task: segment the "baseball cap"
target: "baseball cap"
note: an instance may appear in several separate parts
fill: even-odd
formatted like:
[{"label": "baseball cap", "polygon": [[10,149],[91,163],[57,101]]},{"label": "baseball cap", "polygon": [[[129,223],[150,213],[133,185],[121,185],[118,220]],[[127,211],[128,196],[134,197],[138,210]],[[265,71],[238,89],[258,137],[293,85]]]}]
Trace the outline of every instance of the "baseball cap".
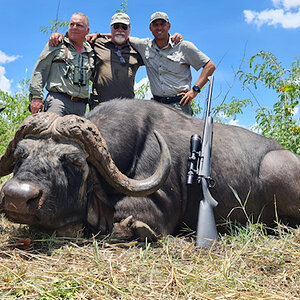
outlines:
[{"label": "baseball cap", "polygon": [[150,20],[150,24],[154,21],[160,19],[161,19],[169,23],[169,18],[167,14],[163,12],[156,12],[152,14]]},{"label": "baseball cap", "polygon": [[128,25],[130,25],[130,19],[128,15],[124,13],[117,13],[113,15],[111,21],[110,25],[117,24],[115,23],[120,23]]}]

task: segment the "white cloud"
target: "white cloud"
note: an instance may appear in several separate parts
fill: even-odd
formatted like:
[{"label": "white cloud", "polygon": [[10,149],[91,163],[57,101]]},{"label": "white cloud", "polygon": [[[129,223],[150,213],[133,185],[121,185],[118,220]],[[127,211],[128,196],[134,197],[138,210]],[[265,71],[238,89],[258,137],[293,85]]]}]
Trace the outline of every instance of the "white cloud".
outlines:
[{"label": "white cloud", "polygon": [[253,23],[259,27],[263,25],[274,26],[281,26],[286,29],[291,28],[300,28],[300,0],[272,0],[275,9],[266,9],[260,12],[251,10],[244,10],[244,14],[245,20],[248,24]]},{"label": "white cloud", "polygon": [[13,56],[6,55],[5,53],[0,50],[0,64],[4,64],[9,63],[13,61],[14,61],[20,57],[20,56],[15,55]]},{"label": "white cloud", "polygon": [[230,125],[239,126],[241,126],[237,123],[239,123],[239,120],[237,119],[233,120],[234,119],[229,120],[228,124]]},{"label": "white cloud", "polygon": [[2,91],[10,93],[10,90],[11,84],[10,80],[5,77],[5,73],[6,71],[5,69],[1,64],[6,64],[14,61],[20,57],[21,56],[16,55],[10,56],[6,54],[2,51],[0,50],[0,88]]},{"label": "white cloud", "polygon": [[10,88],[11,84],[9,80],[4,76],[5,72],[5,68],[1,66],[0,67],[0,89],[5,92],[10,92]]},{"label": "white cloud", "polygon": [[286,9],[284,10],[289,10],[295,8],[299,8],[300,4],[300,0],[274,0],[272,1],[275,7],[278,8],[283,6]]}]

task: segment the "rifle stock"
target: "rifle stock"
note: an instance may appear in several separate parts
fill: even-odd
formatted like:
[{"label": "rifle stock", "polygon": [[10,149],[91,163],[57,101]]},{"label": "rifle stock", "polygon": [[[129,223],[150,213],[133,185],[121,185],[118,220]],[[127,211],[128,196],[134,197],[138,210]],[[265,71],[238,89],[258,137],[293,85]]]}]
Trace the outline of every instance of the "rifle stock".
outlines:
[{"label": "rifle stock", "polygon": [[206,249],[212,248],[213,243],[217,240],[218,236],[213,209],[219,204],[211,195],[208,186],[207,180],[202,177],[201,180],[203,194],[203,198],[200,202],[199,207],[197,227],[196,236],[196,247],[200,247]]}]

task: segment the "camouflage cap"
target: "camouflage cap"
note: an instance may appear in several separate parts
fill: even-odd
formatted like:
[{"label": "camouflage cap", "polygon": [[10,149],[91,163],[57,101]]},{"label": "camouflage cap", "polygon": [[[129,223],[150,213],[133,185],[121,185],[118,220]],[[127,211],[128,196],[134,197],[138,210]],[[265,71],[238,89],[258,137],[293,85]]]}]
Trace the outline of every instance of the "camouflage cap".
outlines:
[{"label": "camouflage cap", "polygon": [[130,19],[128,15],[124,13],[117,13],[113,15],[111,21],[110,25],[112,25],[118,23],[129,25],[130,25]]},{"label": "camouflage cap", "polygon": [[161,19],[169,23],[169,18],[167,14],[163,12],[156,12],[153,14],[152,15],[150,19],[150,24],[154,21],[160,19]]}]

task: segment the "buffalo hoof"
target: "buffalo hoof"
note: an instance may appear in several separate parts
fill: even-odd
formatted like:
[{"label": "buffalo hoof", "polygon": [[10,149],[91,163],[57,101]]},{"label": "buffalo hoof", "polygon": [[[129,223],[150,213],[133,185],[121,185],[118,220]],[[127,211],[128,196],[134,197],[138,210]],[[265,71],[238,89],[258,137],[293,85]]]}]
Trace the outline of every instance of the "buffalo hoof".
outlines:
[{"label": "buffalo hoof", "polygon": [[142,242],[146,241],[153,242],[157,241],[157,237],[155,233],[148,225],[141,221],[135,220],[137,221],[133,221],[133,218],[134,217],[130,216],[118,223],[114,223],[114,225],[112,235],[113,236],[119,239],[126,240],[131,240],[135,239]]}]

